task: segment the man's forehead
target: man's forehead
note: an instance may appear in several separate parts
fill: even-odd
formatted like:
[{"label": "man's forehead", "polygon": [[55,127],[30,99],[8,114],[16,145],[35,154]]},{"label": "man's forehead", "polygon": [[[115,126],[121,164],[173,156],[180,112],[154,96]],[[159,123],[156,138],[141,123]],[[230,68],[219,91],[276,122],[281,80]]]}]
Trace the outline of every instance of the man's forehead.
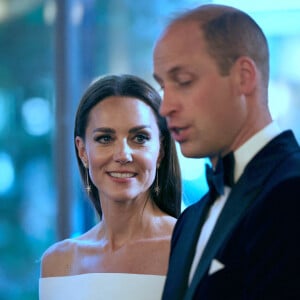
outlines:
[{"label": "man's forehead", "polygon": [[167,29],[157,42],[155,46],[153,55],[154,63],[166,62],[172,59],[172,57],[176,57],[185,56],[189,53],[195,52],[192,50],[196,48],[199,50],[205,46],[202,37],[202,33],[198,26],[196,22],[183,22],[185,23],[175,24]]},{"label": "man's forehead", "polygon": [[197,26],[198,24],[194,20],[190,20],[188,21],[181,21],[175,22],[169,25],[162,34],[160,40],[162,40],[168,38],[176,37],[178,35],[183,35],[187,34],[187,30],[193,30],[199,29],[199,26]]}]

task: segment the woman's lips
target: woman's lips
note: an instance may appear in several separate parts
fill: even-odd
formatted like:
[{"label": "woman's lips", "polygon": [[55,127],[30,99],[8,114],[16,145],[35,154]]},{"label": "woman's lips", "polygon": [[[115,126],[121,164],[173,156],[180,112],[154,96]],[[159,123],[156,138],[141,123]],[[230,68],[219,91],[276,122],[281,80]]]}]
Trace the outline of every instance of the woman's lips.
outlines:
[{"label": "woman's lips", "polygon": [[108,172],[109,175],[114,178],[122,178],[120,179],[132,178],[136,176],[136,173],[130,172]]}]

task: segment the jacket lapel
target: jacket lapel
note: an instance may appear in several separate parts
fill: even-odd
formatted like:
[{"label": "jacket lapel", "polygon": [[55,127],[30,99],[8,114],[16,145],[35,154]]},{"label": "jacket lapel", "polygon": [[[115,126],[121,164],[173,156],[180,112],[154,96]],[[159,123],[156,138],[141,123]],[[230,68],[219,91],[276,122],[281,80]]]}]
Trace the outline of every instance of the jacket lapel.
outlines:
[{"label": "jacket lapel", "polygon": [[197,203],[184,212],[181,217],[177,222],[172,239],[172,249],[167,277],[167,284],[168,290],[165,291],[168,298],[163,299],[183,299],[185,293],[188,286],[188,281],[190,269],[193,259],[201,227],[200,224],[205,216],[203,214],[206,202],[209,198],[205,196],[202,200]]}]

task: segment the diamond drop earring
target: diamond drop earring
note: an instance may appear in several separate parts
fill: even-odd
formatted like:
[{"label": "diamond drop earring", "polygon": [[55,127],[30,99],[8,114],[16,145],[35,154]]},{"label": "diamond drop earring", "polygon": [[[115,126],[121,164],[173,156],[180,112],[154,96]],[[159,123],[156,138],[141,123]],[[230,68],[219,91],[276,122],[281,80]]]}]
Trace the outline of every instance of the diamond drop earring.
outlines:
[{"label": "diamond drop earring", "polygon": [[82,163],[84,164],[86,177],[85,188],[87,193],[90,194],[91,190],[91,187],[89,179],[89,169],[87,163]]},{"label": "diamond drop earring", "polygon": [[154,190],[156,194],[156,196],[158,196],[160,192],[160,189],[158,181],[158,173],[159,165],[156,170],[156,180]]}]

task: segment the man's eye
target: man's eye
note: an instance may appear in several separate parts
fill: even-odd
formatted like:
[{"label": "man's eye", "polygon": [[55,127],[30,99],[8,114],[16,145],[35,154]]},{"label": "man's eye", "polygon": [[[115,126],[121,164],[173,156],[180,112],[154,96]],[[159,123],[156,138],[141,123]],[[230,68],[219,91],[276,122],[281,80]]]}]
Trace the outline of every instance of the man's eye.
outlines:
[{"label": "man's eye", "polygon": [[184,81],[178,82],[178,85],[181,86],[187,86],[191,84],[193,82],[191,80],[188,80]]}]

